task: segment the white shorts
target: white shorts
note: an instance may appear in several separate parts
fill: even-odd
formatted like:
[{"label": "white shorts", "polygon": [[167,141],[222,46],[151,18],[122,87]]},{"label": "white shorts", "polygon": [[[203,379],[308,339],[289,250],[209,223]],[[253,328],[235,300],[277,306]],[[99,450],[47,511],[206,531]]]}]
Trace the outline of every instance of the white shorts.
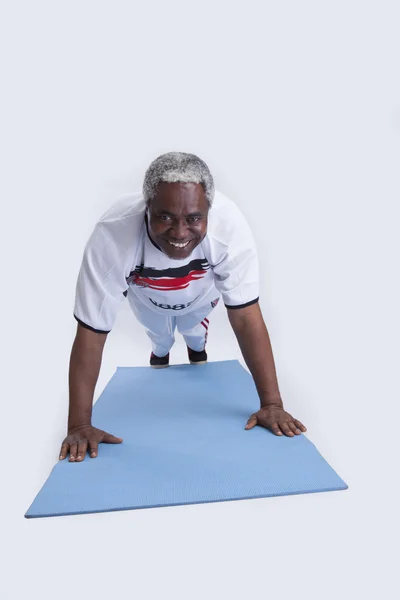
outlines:
[{"label": "white shorts", "polygon": [[169,353],[175,341],[174,331],[176,327],[183,336],[188,347],[196,351],[200,351],[204,350],[207,340],[207,336],[209,324],[208,316],[216,305],[219,299],[219,292],[213,287],[210,291],[201,301],[201,306],[194,306],[193,310],[181,316],[178,314],[164,314],[156,312],[151,308],[147,307],[136,295],[128,292],[127,296],[131,309],[138,320],[145,328],[147,333],[151,340],[153,353],[158,357],[162,357]]}]

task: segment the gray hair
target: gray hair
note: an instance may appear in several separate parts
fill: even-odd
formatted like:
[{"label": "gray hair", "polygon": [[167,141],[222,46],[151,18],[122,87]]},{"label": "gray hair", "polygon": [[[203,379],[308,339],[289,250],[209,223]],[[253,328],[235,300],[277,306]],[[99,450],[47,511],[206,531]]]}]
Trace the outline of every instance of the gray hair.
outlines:
[{"label": "gray hair", "polygon": [[215,190],[213,178],[209,169],[206,163],[194,154],[179,152],[170,152],[158,156],[150,165],[146,171],[143,186],[143,194],[146,204],[155,196],[159,183],[164,182],[199,183],[204,187],[205,196],[210,206],[212,205]]}]

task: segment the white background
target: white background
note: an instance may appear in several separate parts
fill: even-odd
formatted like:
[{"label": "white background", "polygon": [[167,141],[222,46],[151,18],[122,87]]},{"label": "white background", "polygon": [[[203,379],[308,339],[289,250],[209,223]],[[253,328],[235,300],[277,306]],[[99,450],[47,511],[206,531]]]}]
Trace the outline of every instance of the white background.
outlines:
[{"label": "white background", "polygon": [[[4,2],[0,15],[1,70],[2,334],[2,570],[0,597],[5,600],[91,598],[120,598],[192,600],[280,597],[318,599],[394,597],[398,522],[395,487],[398,480],[399,393],[398,230],[400,111],[399,56],[399,3],[382,0],[201,2],[53,1]],[[219,189],[237,202],[252,226],[261,258],[261,305],[272,343],[285,408],[308,426],[307,436],[349,486],[348,491],[212,504],[26,521],[23,516],[56,462],[66,426],[68,360],[77,325],[72,316],[76,280],[85,243],[97,219],[121,193],[140,190],[145,169],[157,155],[172,150],[196,153],[208,163]],[[147,365],[151,346],[125,303],[106,345],[96,399],[119,365]],[[219,306],[212,320],[208,348],[210,361],[241,357],[223,307]],[[181,339],[173,349],[172,362],[187,360]]]}]

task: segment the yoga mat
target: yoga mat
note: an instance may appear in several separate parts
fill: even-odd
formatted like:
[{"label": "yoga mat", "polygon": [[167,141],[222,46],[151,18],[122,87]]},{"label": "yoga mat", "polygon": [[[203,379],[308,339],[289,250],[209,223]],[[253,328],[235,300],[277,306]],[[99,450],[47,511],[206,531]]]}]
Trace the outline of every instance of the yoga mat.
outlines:
[{"label": "yoga mat", "polygon": [[292,437],[278,436],[259,426],[249,430],[244,429],[250,414],[259,408],[259,401],[253,379],[238,361],[209,362],[205,365],[178,365],[159,370],[148,367],[118,367],[93,408],[93,425],[125,439],[120,445],[99,444],[98,458],[92,459],[87,455],[82,463],[69,463],[67,459],[58,462],[25,515],[29,518],[67,515],[245,499],[346,489],[347,485],[334,471],[304,434]]}]

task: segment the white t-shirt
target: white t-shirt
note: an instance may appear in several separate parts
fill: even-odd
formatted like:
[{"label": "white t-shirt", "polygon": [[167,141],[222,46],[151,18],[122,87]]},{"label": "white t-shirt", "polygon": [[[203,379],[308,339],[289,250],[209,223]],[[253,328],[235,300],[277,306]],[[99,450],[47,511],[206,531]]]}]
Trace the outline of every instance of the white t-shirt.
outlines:
[{"label": "white t-shirt", "polygon": [[219,291],[227,308],[239,308],[257,302],[259,293],[257,252],[251,230],[236,204],[216,189],[213,203],[208,214],[207,235],[187,258],[179,260],[171,259],[151,240],[148,232],[145,203],[141,192],[126,194],[119,198],[98,221],[85,247],[76,287],[74,318],[84,326],[97,332],[108,333],[113,327],[118,311],[127,293],[132,294],[149,308],[160,314],[185,314],[202,306],[202,301],[215,286],[217,297]]}]

